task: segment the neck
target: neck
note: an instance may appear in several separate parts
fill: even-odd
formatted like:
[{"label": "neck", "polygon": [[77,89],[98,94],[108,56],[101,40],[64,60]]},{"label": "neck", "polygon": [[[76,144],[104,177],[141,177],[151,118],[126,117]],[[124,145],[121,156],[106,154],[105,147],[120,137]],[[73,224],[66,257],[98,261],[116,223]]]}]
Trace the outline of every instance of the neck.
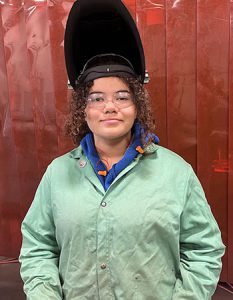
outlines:
[{"label": "neck", "polygon": [[129,145],[131,140],[131,134],[128,134],[125,138],[108,140],[103,141],[103,140],[98,138],[94,136],[94,141],[96,149],[99,155],[101,160],[103,161],[106,166],[108,170],[111,169],[112,165],[120,161]]}]

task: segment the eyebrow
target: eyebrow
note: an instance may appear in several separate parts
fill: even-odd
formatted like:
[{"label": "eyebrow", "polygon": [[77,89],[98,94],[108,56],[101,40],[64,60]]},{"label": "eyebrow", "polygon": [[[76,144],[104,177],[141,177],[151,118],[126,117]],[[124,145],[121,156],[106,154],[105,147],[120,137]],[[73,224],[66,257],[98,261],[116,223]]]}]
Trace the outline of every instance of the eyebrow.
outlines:
[{"label": "eyebrow", "polygon": [[[89,93],[89,95],[96,94],[106,94],[104,92],[98,91],[93,91]],[[130,91],[128,90],[119,90],[115,92],[115,94],[118,93],[122,92],[120,93],[125,92],[130,94]]]}]

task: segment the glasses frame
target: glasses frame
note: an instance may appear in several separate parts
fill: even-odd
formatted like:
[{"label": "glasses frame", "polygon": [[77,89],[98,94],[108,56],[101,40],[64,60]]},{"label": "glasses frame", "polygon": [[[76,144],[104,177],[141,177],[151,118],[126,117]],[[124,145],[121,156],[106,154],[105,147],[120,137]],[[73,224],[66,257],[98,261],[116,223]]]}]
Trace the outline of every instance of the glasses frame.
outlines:
[{"label": "glasses frame", "polygon": [[[103,98],[103,101],[99,102],[93,102],[90,100],[89,99],[92,94],[87,96],[86,99],[86,107],[94,108],[97,109],[101,109],[105,108],[108,103],[111,102],[119,109],[123,109],[135,105],[134,98],[131,93],[132,92],[128,92],[124,91],[126,92],[118,92],[114,94],[111,96],[111,100],[107,100],[107,97],[103,95],[105,94],[99,93],[92,93],[94,94],[98,94],[100,98]],[[119,103],[117,100],[120,95],[119,93],[124,93],[128,95],[129,95],[129,101],[128,99],[125,103],[124,100],[120,100]]]}]

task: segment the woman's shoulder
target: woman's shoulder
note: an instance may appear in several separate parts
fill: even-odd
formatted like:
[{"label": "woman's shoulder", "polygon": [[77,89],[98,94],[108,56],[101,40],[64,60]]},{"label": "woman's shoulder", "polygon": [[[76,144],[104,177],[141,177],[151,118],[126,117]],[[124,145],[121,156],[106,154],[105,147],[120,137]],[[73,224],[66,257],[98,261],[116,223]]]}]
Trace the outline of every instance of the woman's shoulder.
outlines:
[{"label": "woman's shoulder", "polygon": [[77,160],[78,160],[83,156],[83,152],[81,146],[77,146],[79,147],[75,148],[68,152],[64,153],[64,154],[57,157],[53,159],[49,166],[51,168],[55,168],[61,166],[66,166],[73,163]]},{"label": "woman's shoulder", "polygon": [[147,168],[149,168],[155,170],[153,171],[158,170],[161,175],[161,173],[166,174],[170,174],[173,176],[177,176],[183,174],[183,176],[189,176],[189,174],[193,172],[192,166],[181,157],[181,156],[169,149],[159,145],[151,144],[149,148],[149,153],[145,148],[145,154],[149,154],[145,156],[145,161],[144,159],[145,164],[142,164]]},{"label": "woman's shoulder", "polygon": [[155,144],[152,143],[145,148],[145,153],[148,154],[153,154],[153,158],[158,161],[165,161],[168,163],[175,163],[180,164],[185,166],[189,166],[189,163],[187,162],[178,154],[169,149],[159,145]]},{"label": "woman's shoulder", "polygon": [[150,155],[146,155],[143,161],[145,162],[141,164],[141,168],[146,172],[151,174],[151,176],[157,180],[162,180],[168,184],[178,186],[185,186],[190,179],[194,173],[192,166],[187,162],[179,155],[169,149],[159,145],[155,145],[156,147],[155,151]]}]

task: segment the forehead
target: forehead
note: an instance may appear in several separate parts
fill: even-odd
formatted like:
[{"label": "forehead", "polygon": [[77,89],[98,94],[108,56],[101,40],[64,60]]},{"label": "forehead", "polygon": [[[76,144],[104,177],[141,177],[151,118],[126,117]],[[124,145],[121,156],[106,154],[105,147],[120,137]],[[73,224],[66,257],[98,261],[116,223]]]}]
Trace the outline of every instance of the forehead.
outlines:
[{"label": "forehead", "polygon": [[103,77],[94,80],[94,83],[90,90],[90,92],[97,91],[105,93],[112,93],[116,92],[120,90],[125,90],[129,91],[129,88],[127,84],[121,79],[117,77]]}]

